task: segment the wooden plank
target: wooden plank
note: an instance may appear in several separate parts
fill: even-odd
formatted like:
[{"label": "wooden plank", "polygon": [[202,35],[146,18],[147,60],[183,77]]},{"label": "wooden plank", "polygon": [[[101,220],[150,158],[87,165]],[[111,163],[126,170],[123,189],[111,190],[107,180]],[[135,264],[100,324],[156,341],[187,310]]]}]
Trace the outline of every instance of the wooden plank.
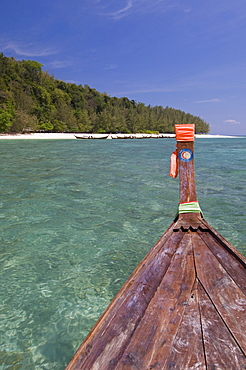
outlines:
[{"label": "wooden plank", "polygon": [[[197,200],[196,189],[195,181],[194,168],[194,159],[193,157],[190,161],[186,162],[183,161],[179,159],[179,164],[180,186],[180,202],[188,202],[195,201]],[[178,153],[182,150],[187,149],[194,153],[194,142],[184,142],[178,141],[177,143],[177,147]]]},{"label": "wooden plank", "polygon": [[176,370],[185,369],[206,369],[206,364],[204,355],[203,340],[200,317],[200,312],[198,304],[197,279],[196,281],[193,290],[192,290],[188,304],[185,309],[184,315],[178,331],[173,344],[172,350],[168,359],[166,363],[166,369],[178,369]]},{"label": "wooden plank", "polygon": [[246,297],[230,276],[197,233],[193,233],[192,240],[194,251],[196,269],[198,278],[223,320],[225,322],[233,336],[246,355],[246,317],[245,313],[246,307]]},{"label": "wooden plank", "polygon": [[232,245],[210,225],[208,224],[206,220],[202,219],[202,221],[201,221],[203,225],[208,227],[209,231],[214,238],[218,240],[221,245],[231,253],[229,254],[233,254],[234,257],[238,259],[238,260],[244,267],[246,270],[246,257],[244,256]]},{"label": "wooden plank", "polygon": [[170,351],[177,332],[195,280],[193,253],[192,254],[191,243],[189,234],[185,234],[175,255],[164,277],[148,307],[142,319],[132,337],[130,342],[119,363],[115,368],[116,370],[129,369],[151,369],[157,367],[164,368],[167,356]]},{"label": "wooden plank", "polygon": [[93,369],[98,367],[100,369],[105,368],[110,369],[120,358],[138,323],[144,314],[149,302],[155,293],[162,279],[183,236],[182,232],[174,232],[170,228],[168,233],[162,237],[145,258],[139,265],[111,303],[105,312],[80,347],[68,365],[66,370],[75,369]]},{"label": "wooden plank", "polygon": [[198,297],[200,309],[205,352],[207,368],[212,370],[216,369],[237,370],[246,368],[246,358],[225,324],[201,285],[200,283],[198,286]]},{"label": "wooden plank", "polygon": [[209,233],[205,233],[198,230],[198,233],[203,240],[216,257],[220,263],[225,269],[231,277],[243,292],[246,295],[246,269],[242,263],[227,249],[216,239]]}]

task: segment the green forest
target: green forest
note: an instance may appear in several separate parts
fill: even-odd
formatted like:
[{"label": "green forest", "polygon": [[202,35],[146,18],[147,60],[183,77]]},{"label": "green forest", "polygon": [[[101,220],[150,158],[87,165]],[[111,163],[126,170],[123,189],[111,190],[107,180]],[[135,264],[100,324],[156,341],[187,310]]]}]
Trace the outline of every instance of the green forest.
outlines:
[{"label": "green forest", "polygon": [[31,60],[18,61],[11,57],[7,57],[0,52],[0,133],[49,132],[66,132],[109,133],[120,132],[124,133],[149,132],[174,133],[174,124],[195,123],[197,133],[209,133],[209,124],[198,117],[170,107],[156,106],[147,106],[143,103],[130,100],[126,97],[111,97],[105,92],[101,93],[85,84],[84,86],[57,80],[47,72],[43,71],[43,66],[39,62]]}]

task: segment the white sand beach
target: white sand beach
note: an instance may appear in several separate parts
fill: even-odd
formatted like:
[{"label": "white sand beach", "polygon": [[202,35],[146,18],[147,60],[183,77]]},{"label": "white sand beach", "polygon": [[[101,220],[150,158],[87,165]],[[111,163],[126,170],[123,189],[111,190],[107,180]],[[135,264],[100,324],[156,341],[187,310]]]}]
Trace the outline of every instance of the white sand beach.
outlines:
[{"label": "white sand beach", "polygon": [[19,140],[26,139],[70,139],[76,139],[76,138],[73,133],[33,133],[29,134],[17,134],[13,135],[5,134],[0,135],[0,140],[3,139],[21,139]]},{"label": "white sand beach", "polygon": [[197,134],[196,133],[195,138],[239,138],[239,136],[227,135],[211,134]]},{"label": "white sand beach", "polygon": [[[94,139],[98,138],[98,139],[106,135],[104,134],[93,134],[81,133],[77,134],[71,133],[32,133],[30,134],[16,134],[12,135],[6,134],[0,134],[0,140],[5,139],[9,140],[16,139],[20,140],[31,139],[39,140],[40,139],[46,139],[44,140],[50,139],[55,140],[60,139],[64,140],[69,139],[76,139],[75,135],[80,136],[86,136],[91,135]],[[238,138],[238,136],[217,135],[205,134],[199,134],[194,136],[197,138]],[[158,136],[162,137],[167,138],[173,138],[176,136],[173,134],[161,134]],[[143,135],[141,134],[131,134],[131,136],[136,136],[134,137],[139,138]]]}]

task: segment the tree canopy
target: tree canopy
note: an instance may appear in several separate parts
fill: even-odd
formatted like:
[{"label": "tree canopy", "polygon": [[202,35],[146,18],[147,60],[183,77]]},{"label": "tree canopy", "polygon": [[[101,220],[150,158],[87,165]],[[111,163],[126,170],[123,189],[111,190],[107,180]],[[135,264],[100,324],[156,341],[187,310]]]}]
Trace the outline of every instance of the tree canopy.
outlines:
[{"label": "tree canopy", "polygon": [[3,53],[0,53],[0,132],[6,133],[36,131],[59,132],[93,132],[102,133],[117,132],[128,133],[152,131],[164,133],[174,133],[174,124],[191,123],[196,124],[196,132],[203,133],[209,132],[209,124],[201,118],[167,106],[147,106],[143,103],[130,100],[126,97],[111,97],[105,92],[101,93],[85,84],[84,86],[58,80],[42,69],[43,65],[36,61],[28,60],[17,61],[13,58],[6,57]]}]

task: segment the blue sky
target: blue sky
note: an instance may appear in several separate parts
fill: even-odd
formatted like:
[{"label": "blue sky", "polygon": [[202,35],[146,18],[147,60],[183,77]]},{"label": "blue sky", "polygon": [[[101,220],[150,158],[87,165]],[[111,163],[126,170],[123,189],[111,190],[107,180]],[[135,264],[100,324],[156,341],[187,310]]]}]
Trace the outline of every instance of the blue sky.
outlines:
[{"label": "blue sky", "polygon": [[27,59],[36,60],[43,64],[43,69],[58,79],[83,85],[87,84],[101,92],[106,92],[111,96],[124,97],[153,106],[159,105],[172,107],[199,116],[210,124],[211,133],[246,135],[246,0],[69,0],[0,0],[1,9],[0,20],[0,50],[7,56],[11,56],[18,60]]}]

